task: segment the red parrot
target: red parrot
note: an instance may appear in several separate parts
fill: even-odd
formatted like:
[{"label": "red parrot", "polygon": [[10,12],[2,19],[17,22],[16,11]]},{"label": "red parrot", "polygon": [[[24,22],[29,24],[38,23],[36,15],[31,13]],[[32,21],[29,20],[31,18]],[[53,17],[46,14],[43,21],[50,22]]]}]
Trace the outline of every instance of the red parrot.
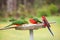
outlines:
[{"label": "red parrot", "polygon": [[31,18],[29,19],[30,23],[34,24],[41,23],[43,23],[41,21],[36,18]]},{"label": "red parrot", "polygon": [[[46,16],[42,16],[42,21],[44,21],[44,25],[46,28],[47,24],[49,24],[47,21],[45,17]],[[50,26],[51,25],[49,25],[49,26]]]},{"label": "red parrot", "polygon": [[54,36],[54,35],[51,30],[50,27],[50,25],[47,20],[45,16],[42,16],[42,19],[44,23],[44,26],[47,27],[51,34]]},{"label": "red parrot", "polygon": [[32,18],[31,19],[30,17],[29,22],[33,24],[37,24],[37,21]]}]

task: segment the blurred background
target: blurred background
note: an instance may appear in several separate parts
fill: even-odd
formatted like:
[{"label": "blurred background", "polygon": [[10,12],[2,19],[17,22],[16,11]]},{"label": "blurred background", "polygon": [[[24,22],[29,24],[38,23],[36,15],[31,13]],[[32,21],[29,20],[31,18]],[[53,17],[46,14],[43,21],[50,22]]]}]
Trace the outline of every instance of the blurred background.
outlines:
[{"label": "blurred background", "polygon": [[[18,19],[22,16],[24,16],[26,19],[27,21],[29,17],[32,16],[39,18],[41,21],[41,16],[46,16],[48,21],[51,22],[52,21],[56,21],[56,24],[51,24],[52,27],[51,28],[55,36],[53,38],[51,35],[47,29],[47,28],[44,29],[34,30],[34,40],[60,40],[60,30],[59,32],[60,28],[60,0],[0,0],[0,27],[3,27],[11,23],[8,21],[12,18]],[[18,30],[10,29],[12,30],[0,30],[0,40],[29,40],[29,32],[27,29],[26,31]],[[27,34],[27,35],[26,36],[26,34]]]}]

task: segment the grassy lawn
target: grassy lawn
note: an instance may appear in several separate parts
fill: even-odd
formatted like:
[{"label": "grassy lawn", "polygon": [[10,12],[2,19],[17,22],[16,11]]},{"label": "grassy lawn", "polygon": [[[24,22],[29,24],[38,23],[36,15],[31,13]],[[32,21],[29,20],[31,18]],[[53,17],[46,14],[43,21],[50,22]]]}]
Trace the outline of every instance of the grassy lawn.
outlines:
[{"label": "grassy lawn", "polygon": [[[60,16],[51,16],[53,17],[48,17],[46,18],[50,21],[48,22],[55,21],[57,22],[55,24],[51,24],[51,30],[53,31],[54,35],[54,37],[51,35],[47,28],[43,28],[42,30],[42,28],[37,30],[34,30],[34,40],[60,40]],[[29,33],[29,30],[24,30],[26,31],[22,30],[17,30],[12,29],[8,30],[0,30],[0,40],[29,40],[29,35],[30,37]],[[0,23],[0,27],[6,26],[8,23]]]}]

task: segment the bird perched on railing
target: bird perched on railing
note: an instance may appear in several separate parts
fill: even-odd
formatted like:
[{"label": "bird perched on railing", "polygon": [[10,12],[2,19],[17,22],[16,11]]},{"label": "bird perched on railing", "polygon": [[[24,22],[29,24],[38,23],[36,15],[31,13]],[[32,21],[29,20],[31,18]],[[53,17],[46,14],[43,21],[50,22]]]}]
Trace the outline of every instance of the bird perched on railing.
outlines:
[{"label": "bird perched on railing", "polygon": [[23,24],[27,24],[28,22],[21,20],[17,20],[13,22],[9,25],[5,27],[8,27],[14,25],[18,26],[16,27],[23,25]]},{"label": "bird perched on railing", "polygon": [[42,19],[44,23],[44,27],[47,27],[51,34],[54,36],[54,35],[50,28],[51,27],[47,20],[45,16],[42,16]]},{"label": "bird perched on railing", "polygon": [[29,22],[33,24],[42,23],[38,18],[34,18],[32,16],[29,20]]},{"label": "bird perched on railing", "polygon": [[13,22],[9,25],[5,27],[8,27],[14,25],[18,26],[16,27],[20,26],[24,24],[28,24],[28,20],[27,22],[24,18],[20,18],[19,20],[14,20],[10,21]]}]

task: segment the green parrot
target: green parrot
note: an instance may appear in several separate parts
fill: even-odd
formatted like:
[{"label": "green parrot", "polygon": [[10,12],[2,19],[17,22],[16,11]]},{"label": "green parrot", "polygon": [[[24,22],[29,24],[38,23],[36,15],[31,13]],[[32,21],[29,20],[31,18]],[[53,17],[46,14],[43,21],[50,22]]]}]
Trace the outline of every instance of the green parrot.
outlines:
[{"label": "green parrot", "polygon": [[[34,21],[38,23],[42,23],[38,18],[34,17],[31,15],[29,17],[31,21],[34,20]],[[31,20],[31,19],[32,19],[33,20]],[[31,23],[32,23],[33,22],[31,22]]]},{"label": "green parrot", "polygon": [[15,18],[11,18],[9,21],[12,22],[17,20]]},{"label": "green parrot", "polygon": [[11,21],[13,22],[9,25],[4,28],[14,25],[19,26],[24,24],[28,24],[28,21],[24,21],[26,20],[24,19],[25,20],[21,19],[19,20]]},{"label": "green parrot", "polygon": [[42,23],[38,18],[32,18],[37,22]]},{"label": "green parrot", "polygon": [[23,16],[21,16],[20,19],[21,20],[28,24],[28,21],[24,19],[26,18]]}]

